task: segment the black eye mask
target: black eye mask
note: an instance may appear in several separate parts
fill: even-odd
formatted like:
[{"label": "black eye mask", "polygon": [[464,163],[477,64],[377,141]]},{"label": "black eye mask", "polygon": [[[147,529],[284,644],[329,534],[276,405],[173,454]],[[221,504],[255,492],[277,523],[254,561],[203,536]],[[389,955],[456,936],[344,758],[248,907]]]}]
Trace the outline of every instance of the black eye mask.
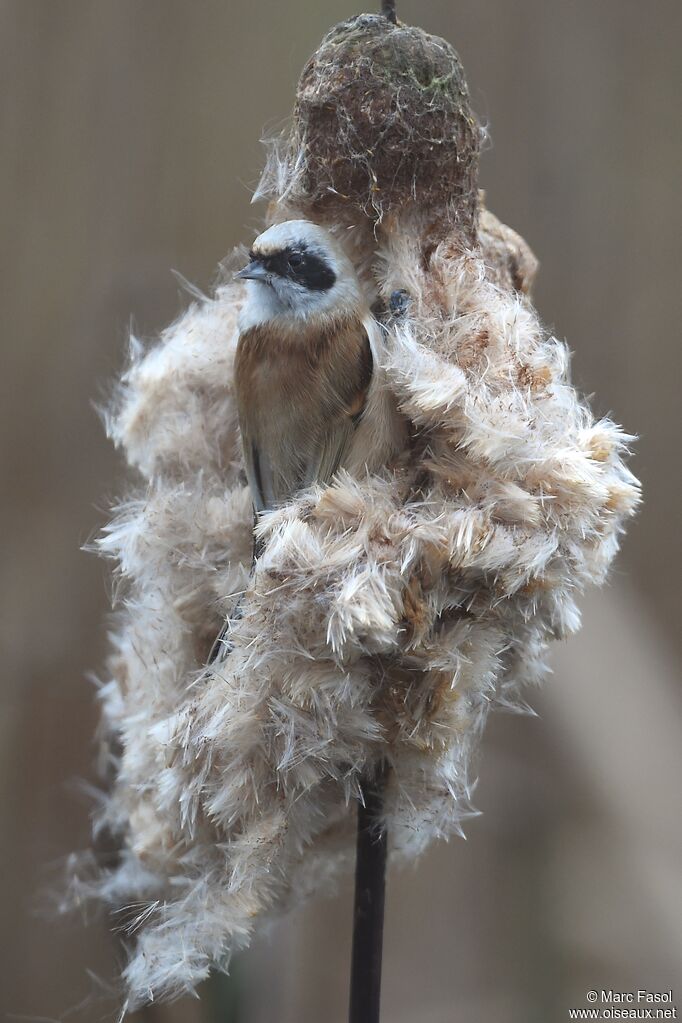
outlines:
[{"label": "black eye mask", "polygon": [[322,291],[329,290],[334,284],[336,280],[336,275],[323,257],[307,250],[305,246],[289,247],[279,252],[259,258],[268,271],[282,277],[287,278],[311,291]]}]

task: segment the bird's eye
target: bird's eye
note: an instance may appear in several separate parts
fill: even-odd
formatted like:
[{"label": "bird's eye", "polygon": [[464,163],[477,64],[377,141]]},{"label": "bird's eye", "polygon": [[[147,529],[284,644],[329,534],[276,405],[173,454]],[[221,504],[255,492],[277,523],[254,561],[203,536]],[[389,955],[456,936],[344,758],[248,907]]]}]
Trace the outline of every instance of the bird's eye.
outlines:
[{"label": "bird's eye", "polygon": [[301,253],[293,252],[288,255],[288,262],[290,267],[294,269],[298,269],[302,266],[304,262],[304,258]]}]

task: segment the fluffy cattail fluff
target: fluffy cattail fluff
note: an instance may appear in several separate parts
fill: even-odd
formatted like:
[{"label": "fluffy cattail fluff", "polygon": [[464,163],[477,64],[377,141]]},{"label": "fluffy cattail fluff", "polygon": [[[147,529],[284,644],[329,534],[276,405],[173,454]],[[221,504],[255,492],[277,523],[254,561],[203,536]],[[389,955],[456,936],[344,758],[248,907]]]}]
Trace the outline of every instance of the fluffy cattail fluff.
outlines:
[{"label": "fluffy cattail fluff", "polygon": [[[252,571],[252,513],[242,463],[231,381],[242,286],[229,282],[195,304],[148,349],[134,342],[108,428],[138,481],[99,540],[102,553],[116,560],[120,606],[101,698],[108,755],[115,777],[97,823],[121,837],[117,865],[83,885],[113,904],[142,903],[125,978],[130,1006],[190,989],[250,940],[255,927],[292,901],[323,886],[351,860],[358,777],[384,757],[391,767],[385,810],[393,857],[414,856],[435,838],[453,833],[470,811],[470,760],[491,706],[521,706],[523,688],[543,678],[548,643],[579,628],[577,597],[584,585],[603,582],[625,522],[638,504],[638,484],[622,461],[629,439],[611,420],[595,420],[570,383],[568,349],[544,330],[527,295],[536,263],[524,241],[484,210],[475,187],[475,124],[466,104],[461,68],[447,43],[366,15],[336,28],[304,73],[294,131],[270,166],[260,192],[272,196],[269,221],[305,216],[336,227],[386,328],[383,373],[412,429],[400,463],[369,479],[339,474],[329,488],[306,491],[290,504],[263,516],[257,528],[263,551]],[[411,181],[372,165],[372,138],[395,105],[392,55],[401,51],[406,35],[423,56],[413,93],[432,82],[424,53],[438,54],[441,92],[453,83],[460,101],[442,107],[464,122],[434,121],[433,161],[459,140],[464,147],[458,182],[446,167],[435,180],[430,157],[409,164]],[[325,49],[350,35],[359,66],[377,76],[377,60],[385,61],[385,89],[352,141],[366,150],[362,161],[331,117],[332,138],[310,150],[310,133],[325,131],[318,110],[311,124],[313,75],[323,71],[326,103],[335,90]],[[239,599],[229,652],[207,670],[209,646]],[[413,134],[418,94],[391,137],[394,149],[424,142]],[[360,116],[347,89],[342,123],[352,127]],[[359,46],[363,31],[372,45],[366,61]]]}]

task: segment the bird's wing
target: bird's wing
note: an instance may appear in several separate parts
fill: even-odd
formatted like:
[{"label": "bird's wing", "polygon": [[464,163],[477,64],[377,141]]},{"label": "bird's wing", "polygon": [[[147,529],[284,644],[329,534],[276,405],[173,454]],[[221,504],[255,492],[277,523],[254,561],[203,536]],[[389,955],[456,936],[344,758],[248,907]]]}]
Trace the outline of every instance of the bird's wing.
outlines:
[{"label": "bird's wing", "polygon": [[274,499],[272,474],[269,460],[262,458],[258,447],[250,434],[245,420],[241,427],[244,460],[247,479],[255,511],[260,512],[276,503]]},{"label": "bird's wing", "polygon": [[283,418],[283,395],[289,387],[278,361],[267,357],[269,348],[277,351],[277,338],[263,328],[246,331],[239,339],[235,361],[235,387],[245,469],[254,507],[257,513],[272,507],[288,495],[281,495],[281,473],[275,472],[283,460],[278,447],[287,430]]},{"label": "bird's wing", "polygon": [[330,428],[324,435],[317,453],[318,457],[309,467],[309,471],[305,483],[309,485],[316,482],[324,484],[329,482],[342,463],[355,429],[351,420],[347,418],[330,424]]},{"label": "bird's wing", "polygon": [[312,328],[284,358],[277,358],[278,337],[245,336],[240,340],[235,366],[240,424],[246,473],[255,508],[259,512],[288,501],[298,491],[314,483],[327,483],[343,464],[366,405],[373,369],[373,359],[368,331],[362,321],[354,320],[336,324],[321,336]]},{"label": "bird's wing", "polygon": [[373,370],[373,359],[369,339],[362,325],[356,324],[339,333],[336,339],[328,362],[323,368],[322,376],[325,396],[325,411],[317,447],[306,474],[305,485],[316,482],[326,484],[343,465],[358,425],[365,409]]}]

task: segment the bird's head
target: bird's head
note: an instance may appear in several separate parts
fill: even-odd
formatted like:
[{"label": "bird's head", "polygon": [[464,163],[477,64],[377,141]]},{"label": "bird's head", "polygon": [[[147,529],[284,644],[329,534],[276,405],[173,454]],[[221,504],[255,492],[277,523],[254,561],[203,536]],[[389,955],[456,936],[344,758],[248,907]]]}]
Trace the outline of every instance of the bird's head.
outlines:
[{"label": "bird's head", "polygon": [[279,318],[292,319],[328,318],[333,316],[357,314],[362,301],[360,285],[352,265],[330,233],[318,225],[302,219],[274,225],[257,237],[249,253],[249,263],[234,276],[247,282],[247,300],[242,313],[242,328]]}]

